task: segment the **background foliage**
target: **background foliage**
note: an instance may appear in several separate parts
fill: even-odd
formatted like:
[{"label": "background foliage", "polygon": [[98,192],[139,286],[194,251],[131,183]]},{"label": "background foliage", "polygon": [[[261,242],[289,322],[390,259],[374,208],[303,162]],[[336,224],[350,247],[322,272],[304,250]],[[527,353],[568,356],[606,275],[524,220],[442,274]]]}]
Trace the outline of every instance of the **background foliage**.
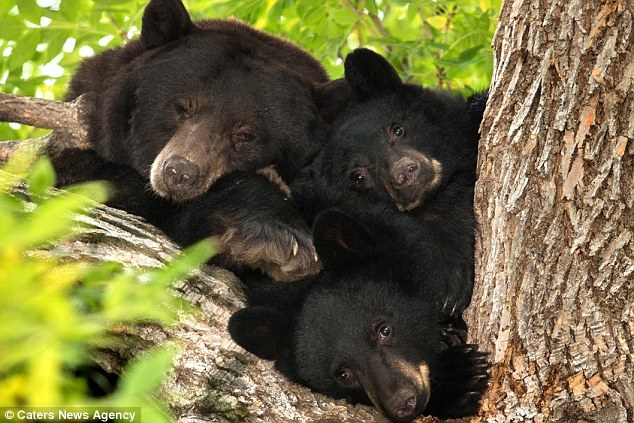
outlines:
[{"label": "background foliage", "polygon": [[[79,261],[62,261],[46,251],[48,247],[76,234],[75,214],[88,212],[95,202],[106,200],[106,189],[101,183],[87,183],[50,195],[48,191],[55,181],[54,171],[46,158],[40,159],[28,172],[24,172],[28,159],[17,157],[0,170],[0,406],[42,406],[142,407],[143,418],[156,423],[169,421],[161,404],[152,399],[152,394],[170,369],[174,350],[164,348],[149,352],[127,366],[115,392],[106,398],[98,399],[89,397],[85,368],[91,366],[92,354],[97,348],[110,346],[116,339],[109,330],[122,325],[138,322],[152,322],[168,325],[175,322],[177,311],[187,306],[168,289],[172,283],[185,277],[209,259],[212,250],[206,242],[189,248],[162,269],[127,271],[118,263],[94,263]],[[25,177],[29,183],[25,196],[10,193],[20,179],[17,175]]]},{"label": "background foliage", "polygon": [[[327,69],[332,78],[342,77],[342,59],[355,47],[368,46],[385,55],[407,80],[434,86],[459,90],[466,94],[488,87],[492,70],[492,56],[490,45],[500,4],[499,0],[245,0],[185,0],[186,6],[194,18],[235,16],[265,30],[291,39],[315,55]],[[3,92],[55,99],[61,99],[70,76],[84,57],[121,44],[139,34],[141,18],[147,0],[0,0],[0,84]],[[39,135],[30,128],[0,123],[0,139],[16,139]]]}]

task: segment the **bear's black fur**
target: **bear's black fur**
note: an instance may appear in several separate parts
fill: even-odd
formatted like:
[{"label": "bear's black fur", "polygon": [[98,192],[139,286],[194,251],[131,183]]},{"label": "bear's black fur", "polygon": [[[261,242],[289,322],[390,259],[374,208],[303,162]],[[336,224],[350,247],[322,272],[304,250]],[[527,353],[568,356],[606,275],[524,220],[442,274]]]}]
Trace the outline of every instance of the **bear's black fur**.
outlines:
[{"label": "bear's black fur", "polygon": [[229,330],[235,341],[249,351],[265,359],[275,360],[276,368],[290,379],[325,394],[355,402],[372,403],[395,421],[410,421],[423,412],[441,417],[459,417],[475,414],[488,380],[486,356],[473,345],[446,345],[442,335],[441,313],[428,289],[429,279],[418,269],[419,252],[410,250],[411,244],[422,241],[409,217],[395,210],[385,209],[385,214],[372,216],[361,210],[363,221],[339,211],[329,210],[318,216],[313,229],[315,247],[324,267],[320,274],[289,285],[260,279],[245,281],[249,307],[236,312],[230,319]]},{"label": "bear's black fur", "polygon": [[[311,160],[327,139],[331,121],[348,99],[349,92],[344,81],[327,82],[326,72],[312,57],[289,42],[254,29],[236,20],[204,20],[193,23],[180,0],[152,0],[144,10],[141,38],[83,61],[71,81],[66,100],[85,94],[91,105],[88,115],[89,140],[95,153],[76,150],[55,152],[53,160],[59,179],[58,186],[95,179],[109,180],[115,189],[115,196],[108,204],[144,217],[179,242],[186,244],[214,234],[220,239],[220,252],[213,260],[235,271],[258,268],[278,280],[293,280],[318,271],[309,226],[303,222],[285,190],[300,169]],[[254,171],[272,166],[265,174],[278,176],[266,178]],[[148,186],[162,199],[148,193]]]},{"label": "bear's black fur", "polygon": [[295,200],[309,221],[320,211],[332,206],[350,212],[374,208],[376,204],[389,205],[410,217],[413,230],[420,235],[420,245],[411,247],[419,251],[420,261],[417,266],[424,276],[433,283],[437,299],[446,310],[457,315],[469,304],[473,287],[475,226],[473,201],[479,130],[487,94],[475,95],[467,101],[454,94],[403,83],[392,66],[381,56],[367,49],[358,49],[346,57],[345,76],[354,96],[354,104],[337,120],[330,140],[312,164],[304,170],[291,186]]},{"label": "bear's black fur", "polygon": [[106,180],[113,189],[113,195],[106,204],[142,217],[159,228],[175,241],[183,245],[188,245],[207,237],[214,236],[218,238],[217,251],[211,262],[227,268],[238,274],[257,268],[276,280],[292,281],[317,272],[320,268],[315,256],[310,230],[286,193],[266,172],[234,172],[221,178],[205,193],[188,202],[182,203],[159,197],[147,188],[147,181],[131,168],[103,160],[92,151],[71,149],[59,152],[51,158],[58,177],[57,185],[62,187],[91,180]]},{"label": "bear's black fur", "polygon": [[334,112],[328,102],[330,97],[322,92],[329,89],[327,76],[321,65],[308,54],[290,42],[257,30],[236,20],[202,20],[193,23],[180,0],[152,0],[145,9],[140,38],[84,61],[72,79],[65,99],[71,100],[85,93],[95,105],[88,117],[89,141],[99,156],[111,162],[131,166],[149,182],[154,191],[164,197],[182,201],[201,195],[216,181],[233,171],[251,171],[274,164],[287,184],[311,160],[327,137],[329,125],[320,113],[320,107],[326,115]]},{"label": "bear's black fur", "polygon": [[353,96],[353,104],[335,123],[334,134],[311,166],[303,170],[291,186],[295,200],[313,227],[314,245],[324,267],[321,273],[288,287],[267,280],[245,281],[249,307],[232,315],[228,329],[237,343],[260,357],[275,360],[277,368],[290,379],[334,397],[342,397],[354,402],[371,402],[395,421],[410,421],[423,412],[440,417],[460,417],[476,414],[488,379],[486,354],[477,351],[477,346],[465,344],[466,328],[460,315],[470,302],[473,287],[475,222],[473,203],[479,127],[486,102],[486,93],[465,100],[453,94],[402,83],[393,67],[384,58],[368,50],[358,49],[345,59],[346,78]]}]

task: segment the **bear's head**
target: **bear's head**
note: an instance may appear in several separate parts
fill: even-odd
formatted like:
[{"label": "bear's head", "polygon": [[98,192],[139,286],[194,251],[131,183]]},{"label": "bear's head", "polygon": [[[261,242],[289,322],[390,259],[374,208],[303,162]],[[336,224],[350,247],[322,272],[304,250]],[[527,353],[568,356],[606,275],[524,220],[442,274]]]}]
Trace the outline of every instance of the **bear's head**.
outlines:
[{"label": "bear's head", "polygon": [[[289,181],[317,152],[321,143],[326,141],[329,127],[319,114],[311,93],[311,87],[297,75],[283,68],[266,68],[237,53],[229,52],[230,46],[218,47],[204,38],[195,38],[149,61],[139,71],[135,108],[132,113],[130,133],[135,153],[133,159],[135,168],[149,176],[151,186],[159,195],[179,200],[188,200],[206,192],[212,184],[228,173],[235,171],[251,171],[274,164],[284,180]],[[194,62],[194,66],[188,69],[181,69],[181,63]],[[230,64],[224,58],[235,54]]]},{"label": "bear's head", "polygon": [[[193,22],[180,0],[152,0],[145,9],[140,39],[96,57],[78,73],[73,84],[83,89],[81,82],[95,76],[109,79],[99,99],[103,134],[95,137],[95,150],[107,160],[131,166],[148,179],[153,190],[161,196],[178,201],[189,200],[205,192],[221,177],[233,171],[252,171],[272,165],[286,182],[290,182],[298,171],[310,161],[328,138],[332,116],[338,108],[333,109],[331,98],[327,93],[333,90],[322,67],[309,55],[287,41],[264,33],[236,20],[206,20]],[[121,64],[119,68],[100,71],[111,58]]]},{"label": "bear's head", "polygon": [[313,279],[285,286],[277,294],[261,280],[254,289],[265,293],[250,295],[261,298],[250,302],[251,306],[237,312],[230,318],[229,331],[236,342],[259,357],[276,361],[276,367],[289,378],[322,393],[354,402],[372,403],[395,421],[411,421],[423,411],[433,396],[432,381],[439,376],[436,372],[440,348],[438,315],[433,301],[414,294],[411,289],[411,275],[399,260],[400,253],[392,242],[376,235],[351,216],[332,209],[321,214],[314,224],[315,246],[324,266],[323,271]]},{"label": "bear's head", "polygon": [[337,121],[330,141],[316,162],[314,170],[329,192],[338,192],[344,195],[358,195],[378,201],[394,203],[400,211],[412,210],[433,197],[456,173],[466,173],[472,180],[475,176],[479,124],[482,117],[482,106],[477,110],[457,95],[402,82],[395,70],[386,59],[368,49],[357,49],[346,57],[345,64],[345,79],[351,88],[355,102]]}]

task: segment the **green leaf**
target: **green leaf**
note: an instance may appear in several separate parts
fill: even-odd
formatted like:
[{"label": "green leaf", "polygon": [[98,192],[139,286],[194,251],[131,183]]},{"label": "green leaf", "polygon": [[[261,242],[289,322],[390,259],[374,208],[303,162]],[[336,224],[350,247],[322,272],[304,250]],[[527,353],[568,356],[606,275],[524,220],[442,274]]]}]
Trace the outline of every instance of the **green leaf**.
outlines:
[{"label": "green leaf", "polygon": [[69,192],[85,198],[82,204],[84,204],[82,207],[89,204],[89,200],[99,203],[105,203],[110,196],[110,188],[107,183],[100,181],[92,181],[78,184],[63,188]]},{"label": "green leaf", "polygon": [[8,69],[13,70],[20,68],[24,63],[32,58],[36,52],[36,48],[40,41],[41,34],[39,30],[31,29],[25,30],[24,35],[17,40],[8,61]]},{"label": "green leaf", "polygon": [[0,191],[8,191],[19,182],[17,177],[25,177],[30,168],[37,159],[37,155],[36,152],[25,149],[18,149],[18,151],[10,157],[7,163],[0,168]]},{"label": "green leaf", "polygon": [[458,62],[466,62],[471,60],[476,57],[482,48],[482,45],[477,45],[477,46],[467,49],[461,52],[458,58]]},{"label": "green leaf", "polygon": [[155,271],[158,274],[152,279],[164,281],[166,286],[178,280],[190,275],[192,271],[204,264],[211,258],[214,252],[214,244],[209,240],[204,240],[186,248],[177,256],[168,263],[166,267]]},{"label": "green leaf", "polygon": [[332,9],[329,13],[329,17],[337,24],[342,26],[346,26],[354,24],[357,20],[356,16],[348,9],[341,7]]},{"label": "green leaf", "polygon": [[4,16],[0,18],[0,38],[8,40],[14,40],[19,38],[21,34],[23,34],[25,27],[23,21],[17,16]]},{"label": "green leaf", "polygon": [[63,0],[61,2],[59,11],[61,15],[65,18],[70,22],[76,22],[79,15],[86,5],[84,0]]},{"label": "green leaf", "polygon": [[27,178],[29,185],[28,184],[29,191],[33,196],[38,197],[43,196],[47,190],[55,184],[56,177],[54,169],[50,161],[47,157],[41,157],[32,167]]},{"label": "green leaf", "polygon": [[[24,213],[25,209],[24,202],[20,198],[10,195],[3,193],[0,197],[0,216],[2,216],[2,220],[10,220],[9,214],[13,214],[12,215]],[[12,225],[6,227],[7,230],[11,229]],[[4,232],[0,228],[0,233]],[[3,221],[0,225],[5,222]]]},{"label": "green leaf", "polygon": [[62,52],[62,49],[66,41],[71,35],[71,31],[59,30],[55,30],[53,31],[44,31],[44,37],[47,43],[45,60],[49,61],[53,59]]},{"label": "green leaf", "polygon": [[14,233],[12,237],[2,241],[11,243],[24,249],[38,246],[48,241],[69,233],[70,227],[72,223],[72,216],[71,212],[78,206],[78,201],[67,196],[60,195],[45,202],[32,213],[28,217],[23,223],[19,233]]},{"label": "green leaf", "polygon": [[22,18],[27,20],[34,24],[39,25],[43,10],[38,6],[36,0],[17,0],[17,4],[19,9],[20,15]]},{"label": "green leaf", "polygon": [[366,0],[365,3],[365,5],[367,9],[370,14],[375,16],[378,15],[378,10],[374,0]]}]

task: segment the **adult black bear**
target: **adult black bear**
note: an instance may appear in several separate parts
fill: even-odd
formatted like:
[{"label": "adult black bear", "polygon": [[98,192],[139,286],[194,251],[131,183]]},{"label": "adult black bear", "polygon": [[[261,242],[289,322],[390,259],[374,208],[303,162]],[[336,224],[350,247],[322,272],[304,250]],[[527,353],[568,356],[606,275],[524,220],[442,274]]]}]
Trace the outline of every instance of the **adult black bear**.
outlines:
[{"label": "adult black bear", "polygon": [[193,23],[180,0],[152,0],[144,11],[141,37],[125,45],[102,53],[83,62],[72,79],[66,98],[70,100],[87,92],[96,105],[89,116],[89,141],[100,157],[112,162],[130,166],[149,181],[153,190],[161,196],[177,200],[189,200],[203,193],[217,180],[233,171],[250,171],[273,165],[287,183],[310,161],[328,136],[328,125],[319,112],[318,100],[329,98],[318,91],[329,80],[321,65],[307,53],[288,41],[262,32],[236,20],[202,20]]},{"label": "adult black bear", "polygon": [[486,355],[478,351],[475,345],[443,345],[441,314],[431,291],[434,281],[418,270],[419,252],[408,248],[414,243],[421,242],[421,235],[414,230],[411,219],[396,210],[385,209],[383,213],[371,215],[362,210],[363,221],[339,211],[328,210],[317,217],[313,231],[315,246],[323,264],[322,273],[290,285],[263,280],[247,281],[248,307],[237,312],[230,319],[229,330],[235,341],[247,350],[265,359],[274,360],[277,369],[290,379],[325,394],[355,402],[372,403],[395,421],[404,422],[410,421],[423,412],[440,417],[459,417],[475,414],[488,380]]},{"label": "adult black bear", "polygon": [[[152,0],[144,11],[141,37],[121,47],[107,51],[85,61],[72,79],[67,96],[68,101],[84,93],[95,103],[88,116],[89,140],[96,154],[86,151],[62,151],[53,158],[61,186],[93,179],[107,179],[115,186],[115,196],[108,204],[144,217],[179,242],[186,244],[214,234],[222,241],[215,262],[236,271],[246,268],[259,268],[278,280],[292,280],[318,271],[309,226],[302,221],[284,189],[317,152],[329,135],[330,121],[338,109],[340,95],[330,95],[341,83],[328,83],[325,71],[310,55],[285,40],[263,33],[235,20],[204,20],[193,23],[180,0]],[[265,178],[254,171],[272,165],[280,177]],[[158,198],[147,192],[147,184],[164,199]]]},{"label": "adult black bear", "polygon": [[473,199],[479,135],[478,130],[486,100],[486,94],[474,96],[467,101],[456,95],[402,82],[395,70],[383,57],[367,49],[359,49],[348,55],[345,62],[345,79],[353,92],[354,104],[335,123],[332,137],[310,167],[304,170],[292,185],[293,195],[301,210],[312,220],[319,211],[332,206],[351,212],[373,208],[374,204],[392,205],[417,223],[410,229],[422,235],[418,248],[421,258],[418,267],[427,277],[435,280],[438,301],[452,314],[459,315],[470,302],[473,286],[475,225]]}]

